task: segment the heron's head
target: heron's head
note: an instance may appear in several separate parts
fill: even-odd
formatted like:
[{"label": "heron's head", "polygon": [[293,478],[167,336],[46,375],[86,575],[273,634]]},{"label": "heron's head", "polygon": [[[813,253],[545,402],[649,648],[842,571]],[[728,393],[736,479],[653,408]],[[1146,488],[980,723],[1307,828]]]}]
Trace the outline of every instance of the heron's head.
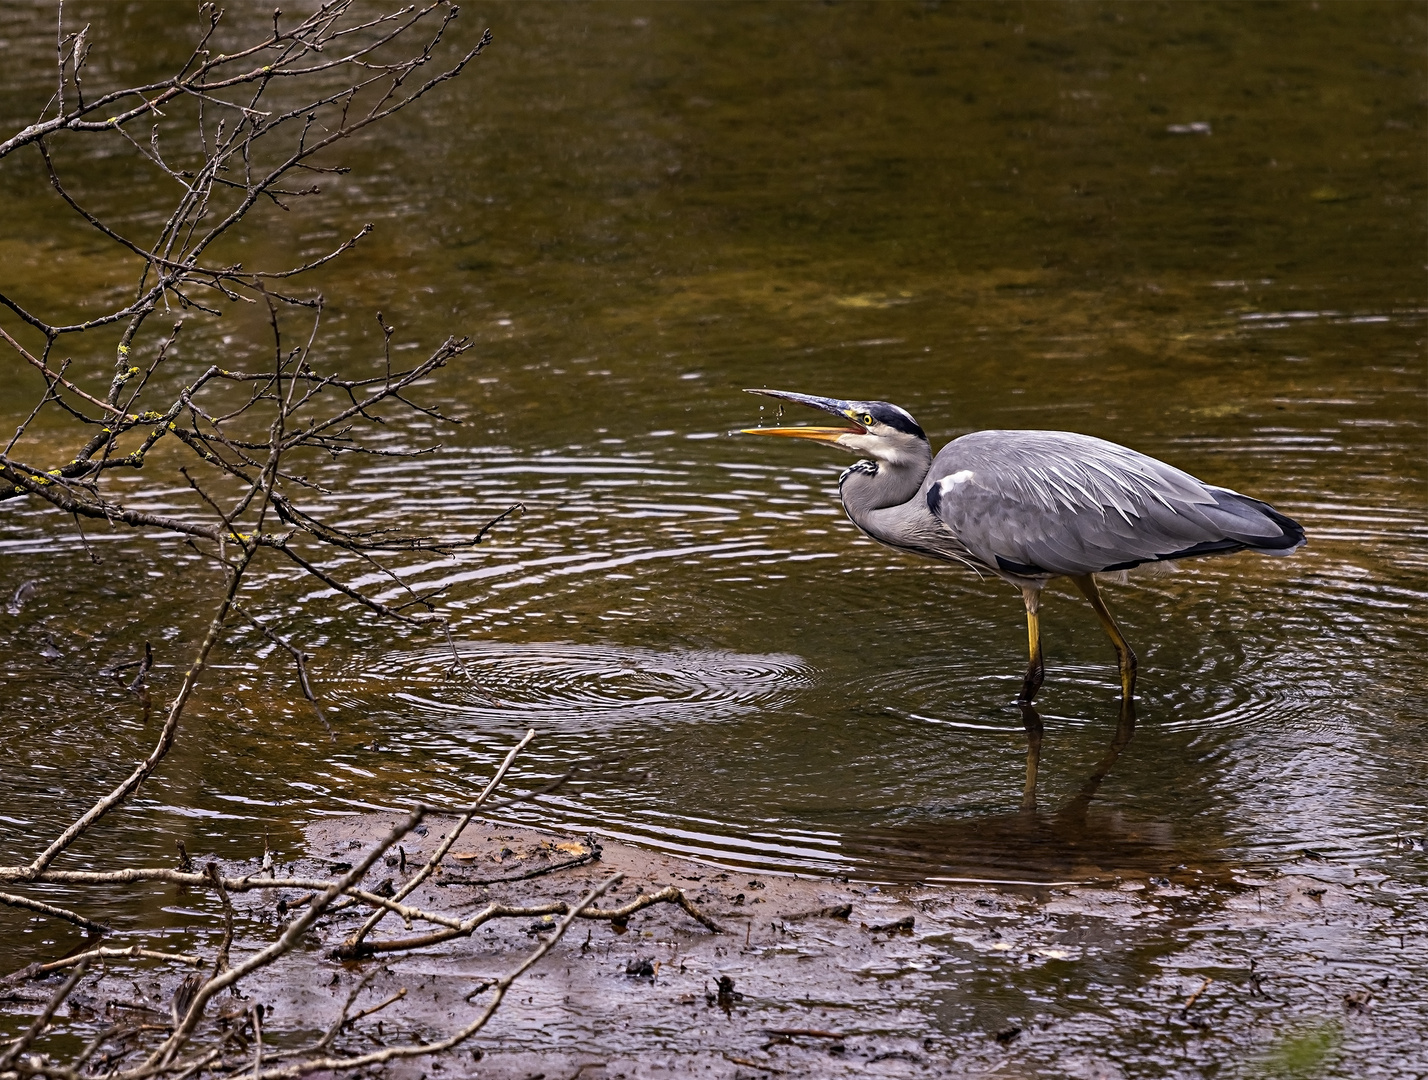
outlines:
[{"label": "heron's head", "polygon": [[893,466],[921,464],[925,468],[930,453],[927,436],[910,414],[900,407],[887,402],[843,400],[776,390],[751,389],[746,392],[793,402],[828,412],[848,422],[842,427],[773,427],[746,429],[741,433],[749,434],[801,438],[824,442]]}]

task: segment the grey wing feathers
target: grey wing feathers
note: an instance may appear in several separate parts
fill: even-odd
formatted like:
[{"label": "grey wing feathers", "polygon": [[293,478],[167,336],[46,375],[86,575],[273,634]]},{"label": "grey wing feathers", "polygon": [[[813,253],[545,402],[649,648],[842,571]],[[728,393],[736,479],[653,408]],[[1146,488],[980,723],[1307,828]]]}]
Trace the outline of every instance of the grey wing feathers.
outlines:
[{"label": "grey wing feathers", "polygon": [[1117,444],[1070,432],[989,430],[964,436],[945,447],[933,463],[926,485],[927,506],[977,558],[994,568],[1017,575],[1076,574],[1126,569],[1146,562],[1246,549],[1284,555],[1304,543],[1303,528],[1262,502],[1200,481],[1181,470]]}]

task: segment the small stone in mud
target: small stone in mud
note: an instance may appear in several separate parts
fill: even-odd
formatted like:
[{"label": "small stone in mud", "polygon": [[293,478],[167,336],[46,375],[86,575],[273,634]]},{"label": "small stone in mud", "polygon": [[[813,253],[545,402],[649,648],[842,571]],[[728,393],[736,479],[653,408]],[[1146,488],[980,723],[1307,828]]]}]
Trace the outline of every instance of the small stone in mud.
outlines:
[{"label": "small stone in mud", "polygon": [[819,918],[848,919],[852,912],[852,905],[847,903],[813,909],[784,916],[784,922],[791,922]]},{"label": "small stone in mud", "polygon": [[871,933],[911,933],[915,925],[915,917],[910,915],[886,924],[880,924],[866,927]]},{"label": "small stone in mud", "polygon": [[1019,1036],[1022,1030],[1020,1026],[1013,1024],[1009,1024],[996,1032],[994,1037],[999,1044],[1007,1045]]}]

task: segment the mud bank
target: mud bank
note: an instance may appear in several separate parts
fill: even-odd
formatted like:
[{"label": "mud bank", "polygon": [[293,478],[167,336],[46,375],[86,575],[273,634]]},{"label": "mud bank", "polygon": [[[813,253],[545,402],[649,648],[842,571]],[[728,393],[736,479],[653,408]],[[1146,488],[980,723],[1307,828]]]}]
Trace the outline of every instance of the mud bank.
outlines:
[{"label": "mud bank", "polygon": [[[900,1076],[935,1077],[1428,1077],[1422,1046],[1422,1002],[1428,999],[1428,905],[1419,886],[1311,851],[1275,870],[1251,874],[1205,864],[1081,886],[907,885],[770,875],[688,861],[618,842],[478,821],[459,838],[439,873],[409,896],[406,903],[464,919],[491,902],[523,905],[575,900],[617,872],[626,876],[599,904],[611,909],[674,885],[722,932],[713,932],[675,903],[655,903],[619,924],[579,921],[512,989],[489,1026],[452,1054],[384,1066],[382,1078],[469,1076],[507,1080]],[[297,952],[243,983],[244,998],[223,1008],[265,1007],[265,1038],[274,1048],[308,1040],[334,1023],[364,978],[349,1015],[369,1012],[337,1037],[336,1050],[349,1055],[409,1041],[434,1041],[467,1024],[489,998],[491,981],[514,968],[550,934],[550,919],[504,918],[445,943],[342,963],[331,955],[363,917],[355,908],[323,919]],[[116,962],[75,991],[70,1010],[97,1030],[121,1013],[166,1016],[182,970]],[[298,877],[339,872],[390,830],[392,814],[324,818],[307,829],[308,853],[277,870]],[[304,897],[270,892],[235,895],[234,963],[269,941]],[[450,822],[433,819],[370,872],[365,887],[381,892],[402,882],[443,839]],[[39,1010],[59,975],[7,989],[0,1008],[16,1017]],[[151,896],[170,913],[204,906],[209,898],[162,885]],[[390,940],[421,932],[390,915],[371,937]],[[184,947],[211,956],[214,940],[192,939]],[[224,863],[225,874],[254,873],[254,864]]]},{"label": "mud bank", "polygon": [[[507,1077],[1036,1076],[1106,1077],[1193,1075],[1422,1075],[1421,1003],[1427,996],[1424,907],[1412,888],[1310,852],[1280,872],[1252,875],[1181,868],[1098,887],[900,886],[748,873],[693,862],[602,840],[599,861],[518,881],[470,886],[455,879],[512,877],[571,860],[582,839],[489,824],[467,830],[444,877],[413,895],[421,906],[464,911],[495,901],[572,900],[616,871],[627,875],[607,904],[676,885],[725,931],[713,934],[673,904],[655,905],[630,918],[627,928],[578,924],[514,989],[489,1027],[457,1058],[421,1065],[415,1072]],[[433,950],[338,966],[319,947],[254,989],[276,1006],[271,1022],[315,1026],[333,1019],[355,980],[379,966],[360,1004],[408,991],[358,1043],[365,1047],[401,1036],[434,1037],[472,1013],[471,990],[514,966],[545,930],[540,923],[508,920]],[[308,831],[313,854],[343,860],[384,833],[391,822],[379,816],[322,820]],[[324,929],[322,946],[331,949],[347,929],[341,923]],[[435,821],[424,841],[434,847],[444,828]]]}]

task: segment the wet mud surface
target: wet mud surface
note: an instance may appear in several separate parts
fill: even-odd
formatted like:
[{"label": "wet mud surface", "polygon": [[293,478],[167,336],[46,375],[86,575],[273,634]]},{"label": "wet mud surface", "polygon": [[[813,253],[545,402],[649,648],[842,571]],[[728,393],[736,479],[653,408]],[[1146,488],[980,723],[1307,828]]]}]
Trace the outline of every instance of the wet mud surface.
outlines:
[{"label": "wet mud surface", "polygon": [[[387,1067],[391,1076],[573,1077],[1132,1076],[1420,1076],[1426,1072],[1419,1037],[1428,981],[1414,960],[1428,944],[1422,891],[1310,851],[1274,872],[1248,874],[1183,866],[1089,886],[900,885],[760,873],[690,861],[595,837],[599,858],[547,872],[591,853],[591,839],[486,822],[468,827],[439,875],[408,898],[421,908],[466,916],[488,902],[571,901],[617,871],[627,876],[601,904],[615,906],[673,884],[725,931],[713,934],[673,904],[653,905],[630,918],[626,927],[580,922],[515,986],[488,1028],[446,1057]],[[267,1036],[276,1046],[327,1028],[365,976],[353,1013],[402,997],[348,1028],[337,1045],[350,1053],[414,1039],[434,1040],[467,1022],[483,1002],[483,985],[516,966],[547,932],[548,920],[505,919],[443,946],[342,964],[329,956],[359,918],[345,913],[321,922],[307,949],[245,984],[246,1001],[265,1004]],[[115,967],[75,998],[94,1018],[146,1008],[165,1012],[181,971]],[[298,875],[336,871],[387,832],[393,820],[381,814],[323,819],[308,829],[309,856],[290,866]],[[292,894],[240,896],[235,960],[273,937]],[[6,1008],[29,1012],[46,993],[43,981],[12,992]],[[401,883],[402,868],[378,864],[366,884]],[[412,840],[435,849],[447,825],[438,819]],[[404,842],[408,874],[429,853]],[[373,938],[407,933],[392,916]]]}]

